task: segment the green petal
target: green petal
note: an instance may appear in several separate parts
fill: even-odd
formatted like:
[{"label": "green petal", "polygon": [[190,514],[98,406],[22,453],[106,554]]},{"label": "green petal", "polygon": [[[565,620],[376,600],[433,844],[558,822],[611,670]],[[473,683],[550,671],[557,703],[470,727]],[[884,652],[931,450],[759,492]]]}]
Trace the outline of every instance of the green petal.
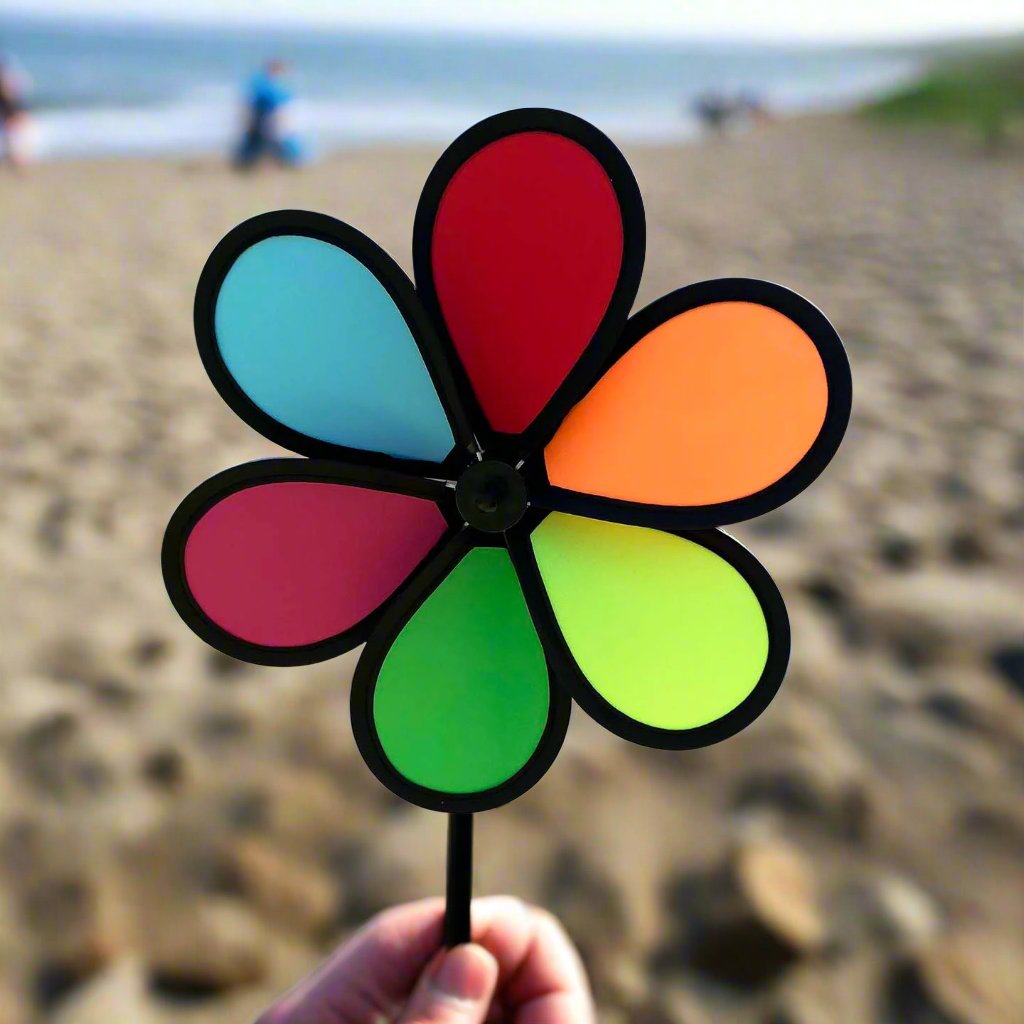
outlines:
[{"label": "green petal", "polygon": [[768,658],[769,634],[762,605],[742,574],[725,559],[695,541],[656,530],[597,521],[553,512],[533,532],[531,540],[538,567],[561,632],[579,667],[595,690],[619,712],[643,724],[666,730],[693,729],[716,721],[737,707],[758,686]]},{"label": "green petal", "polygon": [[442,793],[461,794],[480,792],[501,785],[522,769],[538,747],[548,719],[550,695],[545,658],[507,551],[497,548],[471,549],[407,622],[388,651],[377,677],[372,706],[375,729],[384,753],[394,769],[410,782]]}]

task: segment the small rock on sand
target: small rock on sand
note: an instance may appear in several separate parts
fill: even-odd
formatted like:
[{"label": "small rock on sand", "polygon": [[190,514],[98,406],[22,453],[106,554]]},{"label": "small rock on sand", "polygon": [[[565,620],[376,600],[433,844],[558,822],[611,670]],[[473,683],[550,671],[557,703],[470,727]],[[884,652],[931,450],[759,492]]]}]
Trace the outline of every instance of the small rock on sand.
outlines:
[{"label": "small rock on sand", "polygon": [[952,1024],[1019,1024],[1024,1018],[1024,945],[1019,937],[994,931],[977,924],[952,930],[896,968],[891,979],[889,995],[892,1010],[909,1024],[937,1019]]},{"label": "small rock on sand", "polygon": [[768,983],[802,958],[822,950],[826,940],[826,925],[814,870],[806,857],[795,848],[776,837],[742,840],[723,863],[710,871],[682,877],[670,897],[677,909],[679,935],[670,939],[655,956],[662,970],[675,966],[696,970],[730,986],[750,990]]},{"label": "small rock on sand", "polygon": [[239,838],[226,852],[227,870],[235,874],[241,894],[272,923],[317,937],[339,914],[339,892],[334,882],[325,872],[286,855],[270,844],[257,838]]},{"label": "small rock on sand", "polygon": [[169,915],[165,923],[140,937],[142,952],[153,987],[165,997],[171,999],[186,999],[214,994],[263,980],[268,970],[267,950],[264,933],[257,918],[242,904],[232,900],[209,897],[189,908],[183,908]]}]

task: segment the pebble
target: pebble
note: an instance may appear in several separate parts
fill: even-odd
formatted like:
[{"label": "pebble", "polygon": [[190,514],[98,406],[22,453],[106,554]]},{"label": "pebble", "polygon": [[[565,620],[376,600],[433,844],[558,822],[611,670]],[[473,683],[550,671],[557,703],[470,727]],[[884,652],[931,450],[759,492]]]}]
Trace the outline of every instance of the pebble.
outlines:
[{"label": "pebble", "polygon": [[188,1001],[194,998],[207,998],[234,988],[259,982],[266,976],[269,968],[264,932],[257,917],[243,903],[225,898],[208,897],[190,907],[175,908],[164,921],[140,935],[140,947],[151,985],[166,999]]},{"label": "pebble", "polygon": [[976,925],[971,925],[952,930],[922,950],[897,970],[893,989],[895,1003],[905,1015],[931,1013],[943,1016],[953,1024],[1019,1024],[1024,1018],[1024,944],[1019,935],[1013,936]]},{"label": "pebble", "polygon": [[334,882],[327,873],[284,854],[272,845],[258,838],[238,838],[227,852],[227,869],[236,875],[240,894],[267,919],[284,928],[291,928],[315,938],[324,934],[326,929],[339,918],[340,894]]},{"label": "pebble", "polygon": [[655,954],[655,964],[662,972],[695,971],[729,987],[750,992],[770,983],[802,959],[822,951],[828,938],[825,915],[814,869],[804,854],[779,838],[742,839],[723,861],[706,871],[684,876],[676,882],[670,898],[676,914],[676,934]]}]

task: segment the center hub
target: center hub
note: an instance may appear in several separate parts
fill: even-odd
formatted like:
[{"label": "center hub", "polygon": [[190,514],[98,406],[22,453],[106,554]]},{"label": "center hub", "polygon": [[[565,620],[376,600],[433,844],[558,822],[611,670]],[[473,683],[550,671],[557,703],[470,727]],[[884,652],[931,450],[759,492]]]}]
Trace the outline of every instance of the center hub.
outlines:
[{"label": "center hub", "polygon": [[522,477],[512,466],[497,460],[484,460],[471,465],[457,481],[455,494],[458,511],[468,525],[484,532],[501,532],[511,528],[523,517],[528,505],[526,484]]}]

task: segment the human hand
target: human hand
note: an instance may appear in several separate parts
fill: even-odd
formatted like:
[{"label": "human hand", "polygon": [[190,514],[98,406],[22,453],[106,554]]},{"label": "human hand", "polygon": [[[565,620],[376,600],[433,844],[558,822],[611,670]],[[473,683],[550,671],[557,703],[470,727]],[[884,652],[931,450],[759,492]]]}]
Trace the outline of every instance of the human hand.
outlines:
[{"label": "human hand", "polygon": [[374,917],[318,969],[261,1016],[257,1024],[467,1024],[593,1024],[593,1008],[588,983],[577,952],[556,918],[511,897],[486,897],[472,902],[472,944],[442,950],[443,900],[430,899],[395,907]]}]

